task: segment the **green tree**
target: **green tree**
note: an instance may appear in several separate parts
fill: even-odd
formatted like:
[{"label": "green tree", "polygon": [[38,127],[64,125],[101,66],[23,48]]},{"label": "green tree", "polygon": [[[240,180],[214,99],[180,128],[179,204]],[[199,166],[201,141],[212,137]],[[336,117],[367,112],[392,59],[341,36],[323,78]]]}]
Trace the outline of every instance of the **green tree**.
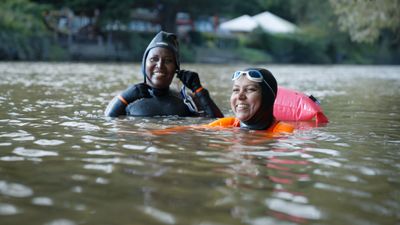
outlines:
[{"label": "green tree", "polygon": [[42,18],[41,14],[47,7],[47,6],[34,3],[27,0],[4,0],[0,2],[0,59],[16,59],[31,60],[45,58],[46,51],[49,47],[49,35],[45,26],[41,18]]},{"label": "green tree", "polygon": [[28,0],[4,0],[0,2],[0,30],[5,31],[16,31],[27,34],[43,33],[46,29],[43,23],[40,19],[41,18],[41,14],[46,7],[46,6],[33,3]]},{"label": "green tree", "polygon": [[101,14],[101,18],[100,24],[104,25],[111,21],[118,21],[124,23],[129,21],[131,17],[131,9],[143,7],[158,10],[160,19],[161,29],[172,32],[176,32],[175,21],[177,12],[188,12],[195,16],[203,14],[204,15],[210,15],[222,12],[226,12],[231,10],[232,2],[242,2],[238,0],[221,0],[217,1],[213,0],[194,0],[190,1],[184,0],[62,0],[55,2],[52,0],[34,0],[34,2],[52,4],[55,8],[70,7],[74,12],[79,13],[83,12],[87,15],[92,15],[95,10],[100,10]]},{"label": "green tree", "polygon": [[330,2],[333,7],[335,13],[338,17],[338,22],[341,30],[348,32],[352,40],[358,42],[364,42],[371,43],[377,40],[382,33],[382,30],[389,29],[397,33],[400,32],[400,0],[366,0],[330,0]]}]

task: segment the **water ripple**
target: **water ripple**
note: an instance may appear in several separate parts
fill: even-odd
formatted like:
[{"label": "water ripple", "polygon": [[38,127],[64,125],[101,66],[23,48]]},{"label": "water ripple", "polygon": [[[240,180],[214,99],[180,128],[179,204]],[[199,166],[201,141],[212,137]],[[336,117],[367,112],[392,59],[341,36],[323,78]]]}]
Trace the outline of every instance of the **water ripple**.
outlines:
[{"label": "water ripple", "polygon": [[168,212],[162,211],[156,208],[148,206],[143,206],[145,207],[139,207],[140,210],[146,214],[159,221],[160,222],[167,224],[176,224],[176,220],[174,216]]},{"label": "water ripple", "polygon": [[272,210],[276,211],[293,216],[307,219],[311,219],[315,220],[323,218],[322,217],[322,213],[316,207],[311,205],[301,204],[295,202],[291,202],[279,199],[266,199],[265,202],[268,207]]},{"label": "water ripple", "polygon": [[[193,129],[168,135],[159,135],[151,132],[169,127],[209,123],[209,118],[105,118],[102,113],[108,102],[126,86],[126,79],[141,83],[140,65],[122,64],[4,63],[0,64],[0,149],[0,222],[22,224],[38,219],[41,225],[110,224],[116,221],[120,224],[134,223],[131,214],[136,213],[141,224],[183,224],[214,225],[218,224],[287,225],[312,224],[396,224],[400,216],[399,191],[400,177],[399,124],[400,67],[358,67],[354,69],[341,66],[270,66],[280,84],[313,95],[319,99],[331,122],[323,127],[308,127],[304,123],[293,135],[268,139],[254,132],[227,129],[219,131],[204,129]],[[215,76],[215,74],[229,74],[237,69],[238,65],[224,66],[190,65],[201,73],[212,96],[223,112],[231,113],[228,102],[231,84],[229,76]],[[114,216],[106,212],[121,212],[124,216]],[[55,213],[42,213],[49,210]]]},{"label": "water ripple", "polygon": [[58,153],[56,152],[42,150],[32,149],[26,149],[23,147],[18,147],[13,150],[13,152],[14,154],[27,157],[36,157],[53,156],[58,156]]},{"label": "water ripple", "polygon": [[33,140],[35,139],[29,132],[22,130],[18,130],[18,132],[14,132],[2,134],[1,133],[0,138],[3,137],[12,138],[12,140],[19,141]]},{"label": "water ripple", "polygon": [[140,145],[124,144],[123,143],[122,147],[127,149],[130,150],[134,150],[141,151],[147,148],[147,146]]},{"label": "water ripple", "polygon": [[46,225],[75,225],[77,224],[73,221],[68,219],[58,219],[54,220],[45,224]]},{"label": "water ripple", "polygon": [[4,156],[0,158],[1,161],[24,161],[25,159],[24,157],[12,156]]},{"label": "water ripple", "polygon": [[341,167],[342,165],[342,164],[331,159],[321,158],[323,159],[317,158],[313,158],[311,159],[307,159],[310,161],[314,163],[323,165],[337,167]]},{"label": "water ripple", "polygon": [[0,216],[3,215],[14,215],[19,213],[19,210],[13,205],[5,203],[0,203]]},{"label": "water ripple", "polygon": [[348,193],[354,196],[363,197],[371,197],[371,193],[365,192],[358,190],[351,189],[338,186],[336,186],[324,183],[317,183],[313,185],[315,186],[313,187],[320,189],[327,190],[339,193]]},{"label": "water ripple", "polygon": [[2,142],[4,143],[0,143],[0,146],[10,146],[13,144],[9,142]]},{"label": "water ripple", "polygon": [[137,166],[139,165],[143,165],[143,162],[142,162],[138,160],[127,158],[85,158],[81,161],[88,162],[98,164],[107,163],[120,164],[129,165],[133,165]]},{"label": "water ripple", "polygon": [[308,202],[308,199],[304,196],[289,192],[287,191],[279,190],[274,192],[274,197],[285,200],[290,200],[294,202],[305,204],[309,203]]},{"label": "water ripple", "polygon": [[68,127],[72,127],[88,131],[96,131],[100,130],[100,127],[86,122],[64,122],[60,124],[60,125]]},{"label": "water ripple", "polygon": [[51,198],[45,197],[36,197],[32,199],[32,204],[36,205],[47,206],[52,206],[53,204],[53,200]]},{"label": "water ripple", "polygon": [[44,139],[40,139],[34,142],[34,143],[39,145],[48,146],[54,146],[59,145],[65,143],[64,141],[60,140],[50,140]]},{"label": "water ripple", "polygon": [[26,186],[16,183],[9,183],[5,181],[1,181],[0,179],[0,193],[4,195],[12,197],[16,197],[20,198],[27,197],[31,196],[33,194],[33,190],[30,188]]},{"label": "water ripple", "polygon": [[124,155],[121,153],[112,151],[104,150],[94,150],[92,151],[88,151],[87,154],[92,155],[101,155],[105,156],[116,155]]},{"label": "water ripple", "polygon": [[333,156],[338,156],[340,155],[339,151],[331,149],[314,148],[306,148],[304,149],[308,152],[313,152],[322,153]]},{"label": "water ripple", "polygon": [[86,164],[85,166],[84,164],[84,169],[97,170],[102,171],[106,173],[112,173],[113,169],[113,165],[111,164],[102,165],[98,164]]}]

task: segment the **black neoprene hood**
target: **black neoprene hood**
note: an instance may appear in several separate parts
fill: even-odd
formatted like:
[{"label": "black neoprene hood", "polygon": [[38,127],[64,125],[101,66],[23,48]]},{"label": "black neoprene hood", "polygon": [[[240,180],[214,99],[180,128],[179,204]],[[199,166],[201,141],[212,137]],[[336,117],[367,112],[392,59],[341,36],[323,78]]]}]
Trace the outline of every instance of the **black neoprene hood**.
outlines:
[{"label": "black neoprene hood", "polygon": [[161,47],[169,49],[173,52],[175,58],[177,70],[180,70],[180,66],[179,47],[179,43],[176,35],[172,33],[169,33],[164,31],[160,31],[152,40],[147,47],[144,53],[142,61],[142,72],[146,81],[146,75],[147,77],[146,70],[146,61],[148,54],[150,50],[157,47]]}]

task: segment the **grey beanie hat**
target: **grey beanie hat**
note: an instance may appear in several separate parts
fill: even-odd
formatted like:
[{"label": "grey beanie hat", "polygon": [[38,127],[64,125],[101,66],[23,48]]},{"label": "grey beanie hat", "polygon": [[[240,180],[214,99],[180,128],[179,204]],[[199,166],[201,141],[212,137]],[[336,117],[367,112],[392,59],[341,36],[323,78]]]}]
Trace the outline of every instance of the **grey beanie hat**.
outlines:
[{"label": "grey beanie hat", "polygon": [[147,77],[146,70],[146,59],[150,50],[156,47],[161,47],[169,49],[172,51],[175,57],[176,64],[177,70],[180,70],[180,68],[179,45],[177,37],[175,34],[166,32],[164,31],[160,31],[152,40],[145,50],[142,61],[142,72],[144,76],[144,82],[146,82],[146,75]]}]

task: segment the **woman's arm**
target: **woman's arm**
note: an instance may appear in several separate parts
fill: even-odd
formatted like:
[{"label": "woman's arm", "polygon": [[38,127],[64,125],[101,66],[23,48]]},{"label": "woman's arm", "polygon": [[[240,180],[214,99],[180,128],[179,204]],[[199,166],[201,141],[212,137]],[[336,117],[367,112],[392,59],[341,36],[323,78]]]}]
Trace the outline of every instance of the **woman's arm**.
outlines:
[{"label": "woman's arm", "polygon": [[117,117],[122,115],[126,115],[126,111],[125,110],[127,105],[132,102],[139,99],[143,98],[147,98],[151,97],[151,96],[148,90],[149,90],[149,86],[143,83],[139,83],[141,84],[137,84],[130,87],[124,91],[119,95],[114,97],[110,102],[107,107],[104,113],[105,116],[113,117]]},{"label": "woman's arm", "polygon": [[195,95],[197,98],[201,108],[203,109],[206,117],[215,118],[221,118],[225,116],[223,114],[218,107],[214,102],[210,96],[208,90],[207,90],[203,88],[199,91],[195,93]]},{"label": "woman's arm", "polygon": [[184,70],[180,70],[177,77],[181,80],[184,85],[190,89],[191,89],[197,98],[201,108],[204,110],[206,118],[207,117],[213,118],[217,117],[220,118],[224,116],[218,107],[211,98],[208,91],[202,87],[199,77],[199,76],[196,72]]}]

